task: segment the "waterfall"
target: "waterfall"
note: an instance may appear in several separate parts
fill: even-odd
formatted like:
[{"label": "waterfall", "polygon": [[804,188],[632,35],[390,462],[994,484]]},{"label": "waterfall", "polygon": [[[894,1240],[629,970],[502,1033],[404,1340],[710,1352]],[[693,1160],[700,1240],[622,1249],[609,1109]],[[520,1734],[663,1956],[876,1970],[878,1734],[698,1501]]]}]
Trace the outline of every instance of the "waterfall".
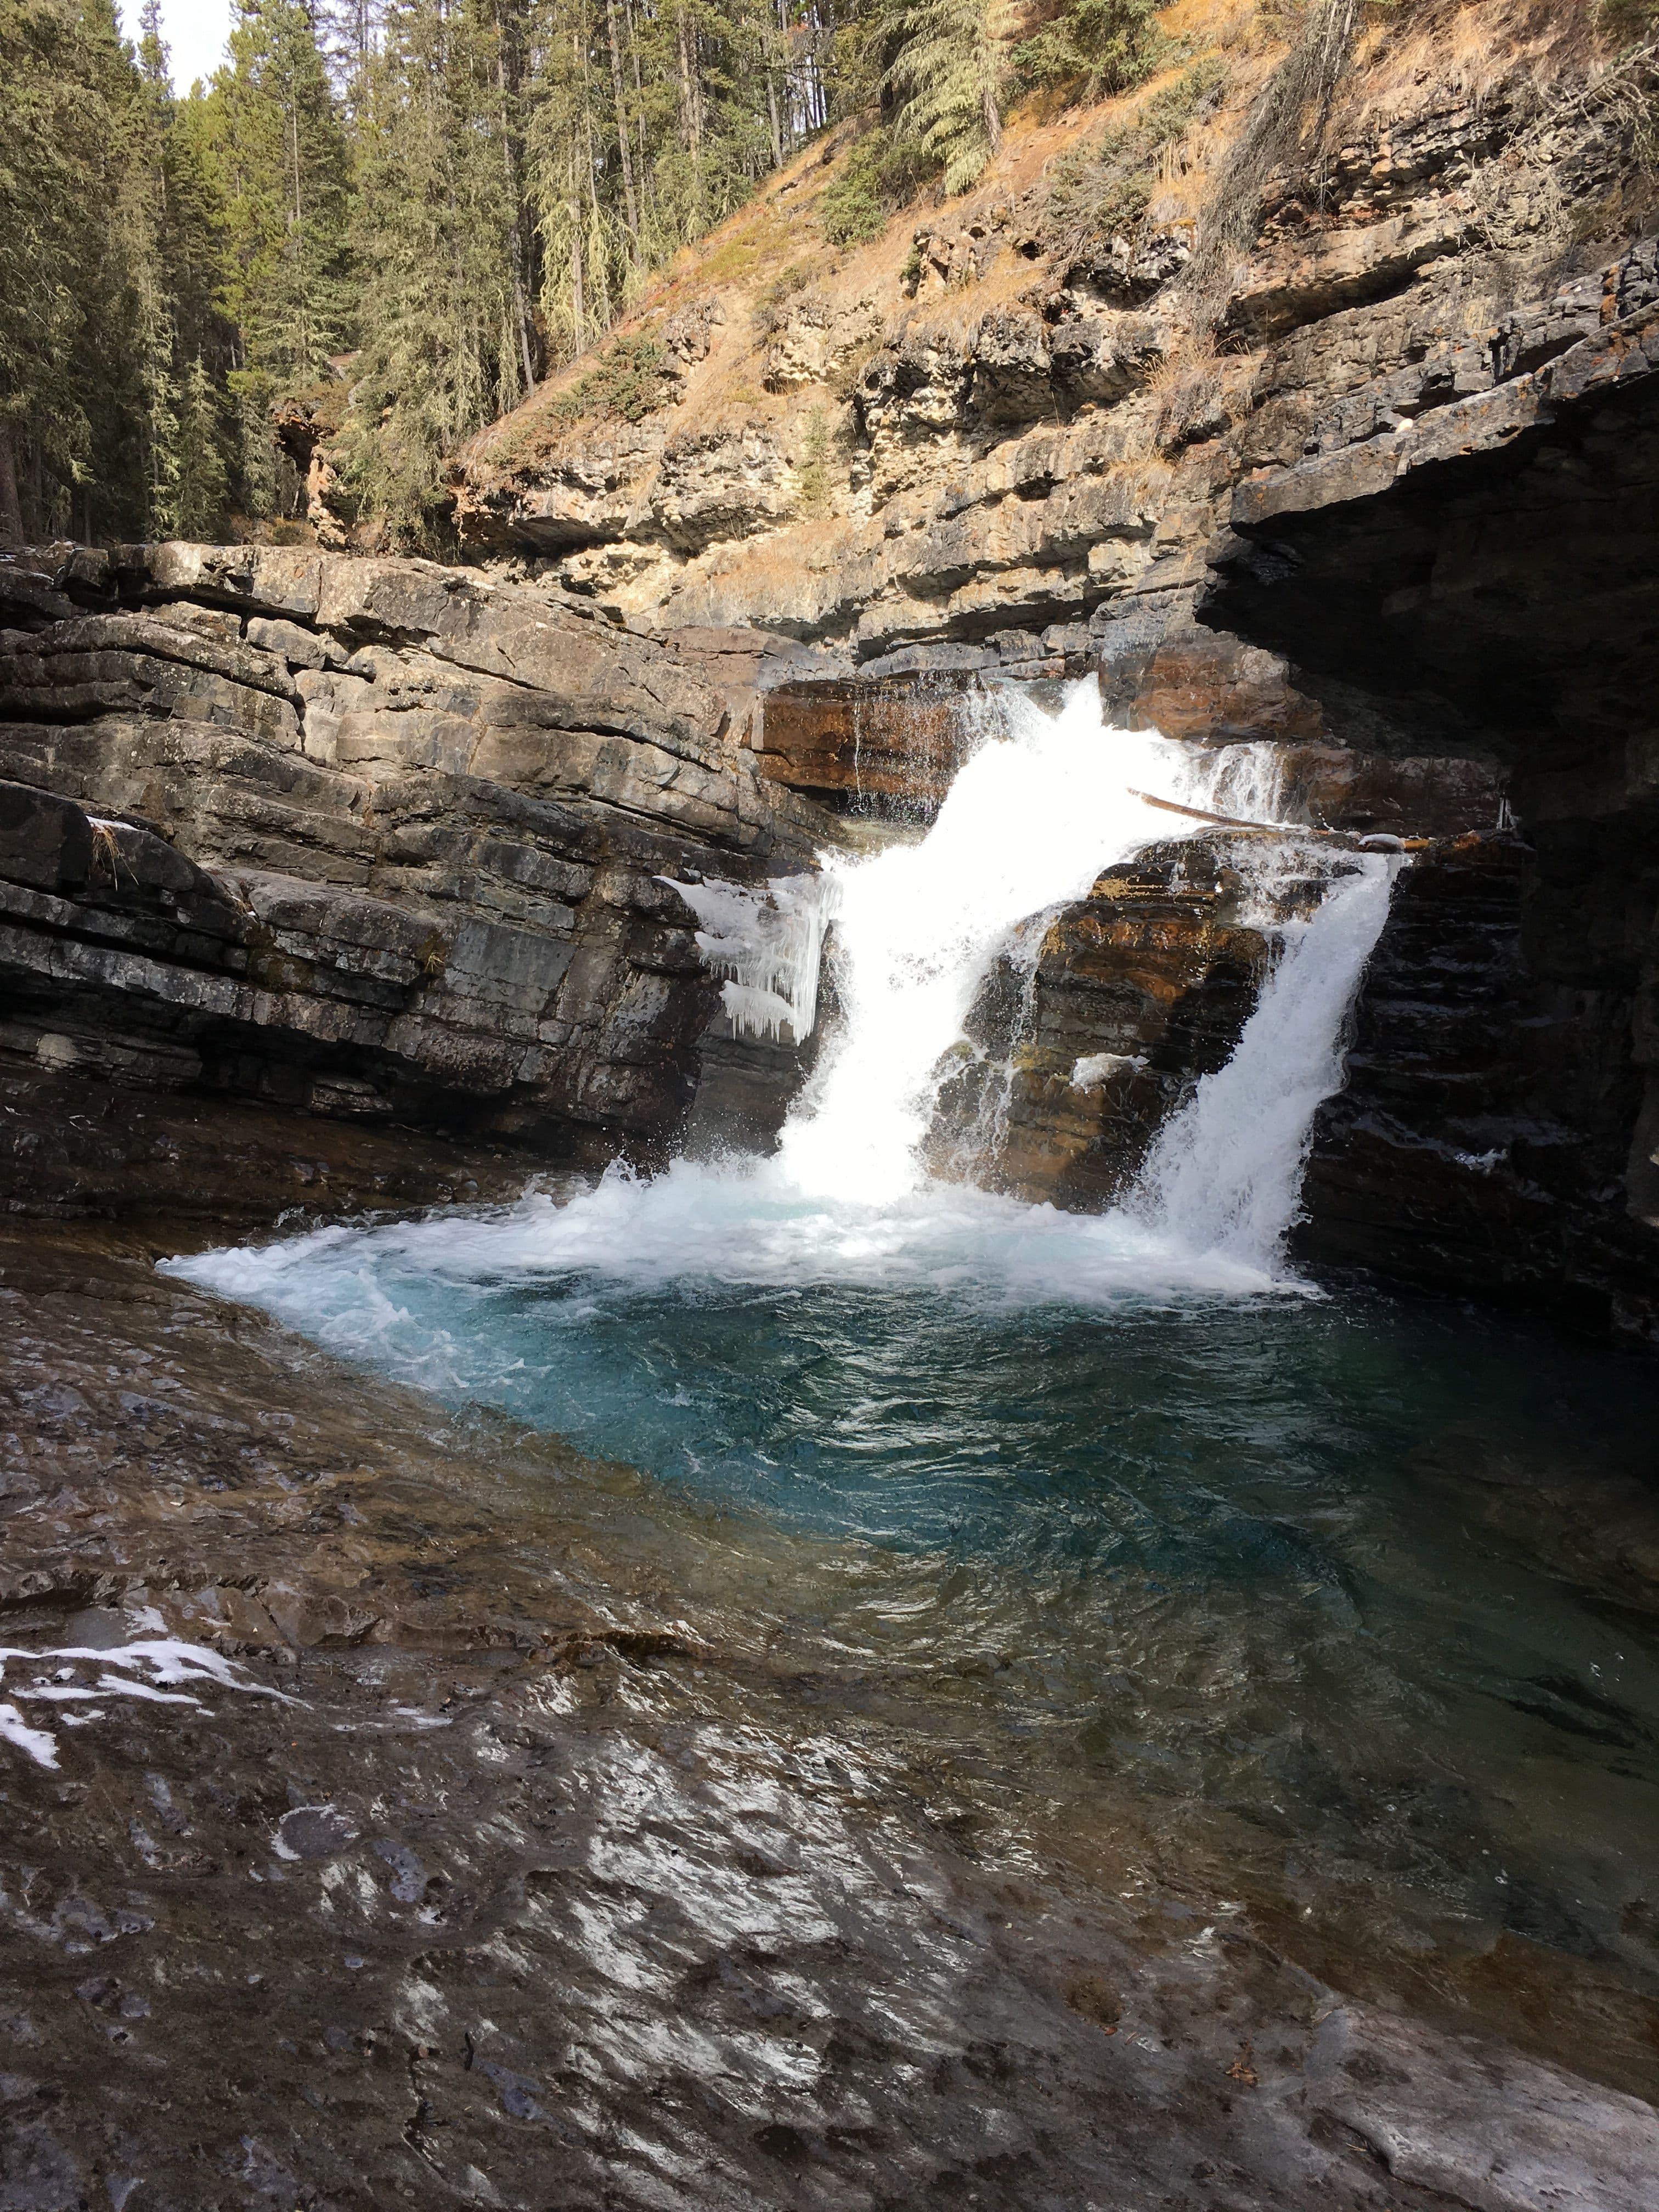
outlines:
[{"label": "waterfall", "polygon": [[[565,1200],[532,1194],[505,1215],[456,1213],[363,1231],[335,1226],[285,1243],[168,1263],[204,1285],[267,1304],[343,1350],[399,1358],[415,1379],[442,1378],[454,1353],[447,1333],[428,1334],[398,1300],[373,1294],[384,1267],[398,1283],[550,1279],[611,1282],[635,1291],[708,1280],[789,1290],[811,1282],[948,1291],[952,1297],[1091,1304],[1143,1297],[1248,1294],[1288,1285],[1280,1247],[1295,1211],[1314,1109],[1340,1082],[1342,1030],[1360,973],[1384,920],[1394,862],[1313,843],[1242,842],[1247,901],[1279,951],[1231,1061],[1202,1080],[1155,1143],[1135,1191],[1109,1213],[1079,1216],[927,1176],[920,1155],[940,1071],[989,964],[1048,910],[1085,896],[1103,868],[1203,826],[1147,799],[1256,819],[1274,818],[1281,801],[1273,746],[1203,747],[1105,726],[1093,685],[1076,685],[1054,715],[1015,696],[959,772],[928,836],[870,858],[830,857],[820,878],[792,877],[765,889],[683,884],[737,1024],[802,1038],[813,1022],[819,944],[833,913],[842,1020],[770,1160],[682,1161],[648,1181],[617,1165],[592,1190]],[[1324,887],[1310,919],[1281,919],[1286,882]],[[1106,1073],[1085,1060],[1077,1080]]]},{"label": "waterfall", "polygon": [[823,1197],[880,1204],[915,1189],[923,1176],[917,1153],[931,1114],[933,1071],[960,1033],[973,994],[993,955],[1025,917],[1085,896],[1103,867],[1150,843],[1194,833],[1198,821],[1150,805],[1143,795],[1197,806],[1272,805],[1278,787],[1271,746],[1242,746],[1212,751],[1144,732],[1104,727],[1095,687],[1077,684],[1056,716],[1016,696],[1006,702],[1006,736],[988,737],[957,774],[930,834],[920,843],[833,866],[846,1035],[786,1129],[780,1164],[799,1189]]},{"label": "waterfall", "polygon": [[1156,1139],[1130,1206],[1163,1240],[1189,1251],[1223,1252],[1270,1269],[1297,1207],[1314,1110],[1342,1083],[1344,1024],[1367,960],[1383,923],[1398,859],[1365,854],[1350,862],[1351,872],[1334,878],[1311,917],[1283,924],[1285,944],[1230,1061],[1203,1081]]}]

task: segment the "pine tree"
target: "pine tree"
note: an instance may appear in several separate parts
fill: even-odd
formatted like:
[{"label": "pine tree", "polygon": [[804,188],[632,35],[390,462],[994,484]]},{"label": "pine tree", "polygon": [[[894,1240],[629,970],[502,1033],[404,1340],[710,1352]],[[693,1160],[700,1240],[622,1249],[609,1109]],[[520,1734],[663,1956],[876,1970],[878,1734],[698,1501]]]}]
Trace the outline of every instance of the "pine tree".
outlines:
[{"label": "pine tree", "polygon": [[149,127],[140,76],[119,35],[112,0],[0,0],[0,528],[9,533],[141,530],[147,525],[150,474],[148,433],[163,346],[154,211],[143,160]]},{"label": "pine tree", "polygon": [[342,443],[346,481],[368,519],[380,520],[400,543],[431,544],[441,500],[441,464],[471,433],[518,402],[533,374],[531,332],[516,245],[520,213],[514,152],[516,125],[507,50],[513,20],[483,0],[394,0],[386,21],[385,52],[369,70],[363,130],[357,234],[361,256],[375,274],[362,301],[362,347],[357,384]]},{"label": "pine tree", "polygon": [[323,54],[336,92],[349,116],[355,116],[362,106],[368,70],[381,46],[386,10],[383,0],[316,0],[310,11],[317,28],[319,50]]},{"label": "pine tree", "polygon": [[179,398],[173,474],[172,520],[179,537],[203,543],[219,540],[225,530],[228,500],[228,476],[224,453],[224,432],[219,393],[199,357],[185,375]]},{"label": "pine tree", "polygon": [[272,428],[271,404],[274,395],[272,380],[259,369],[231,370],[225,380],[227,409],[230,425],[229,445],[234,457],[233,471],[238,507],[241,515],[252,524],[268,520],[276,514],[278,503],[278,453]]},{"label": "pine tree", "polygon": [[893,137],[941,170],[944,189],[951,194],[964,191],[975,183],[1000,143],[1002,111],[1011,73],[1007,34],[1012,19],[1006,0],[901,0],[884,21],[892,52],[883,78],[883,93],[891,106]]},{"label": "pine tree", "polygon": [[1172,45],[1156,20],[1169,0],[1067,0],[1054,20],[1016,49],[1014,58],[1023,77],[1030,83],[1074,84],[1087,96],[1125,91],[1146,79]]},{"label": "pine tree", "polygon": [[[542,264],[540,293],[543,318],[555,359],[568,360],[604,333],[629,295],[634,272],[651,248],[647,232],[657,228],[657,207],[647,154],[660,90],[647,102],[644,82],[630,82],[619,40],[612,65],[610,16],[592,0],[555,0],[546,22],[547,38],[532,96],[527,132],[529,176]],[[616,220],[611,179],[623,195],[623,222]],[[642,57],[636,43],[629,58],[637,69]]]},{"label": "pine tree", "polygon": [[223,181],[225,204],[225,303],[244,336],[247,365],[262,368],[282,386],[303,386],[325,375],[329,359],[347,344],[354,305],[349,251],[349,150],[311,15],[299,0],[238,0],[239,19],[230,36],[228,65],[215,76],[206,123],[211,160]]},{"label": "pine tree", "polygon": [[648,274],[740,205],[764,174],[791,157],[833,112],[836,21],[821,0],[545,0],[538,17],[536,68],[526,80],[526,190],[534,210],[543,325],[550,357],[562,360],[594,343],[637,296]]}]

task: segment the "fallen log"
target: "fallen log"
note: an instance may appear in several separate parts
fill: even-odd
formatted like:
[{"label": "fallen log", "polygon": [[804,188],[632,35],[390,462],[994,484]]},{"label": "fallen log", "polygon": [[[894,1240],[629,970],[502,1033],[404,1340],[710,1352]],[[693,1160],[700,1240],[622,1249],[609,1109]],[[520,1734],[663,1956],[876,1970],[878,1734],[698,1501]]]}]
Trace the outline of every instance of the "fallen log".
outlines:
[{"label": "fallen log", "polygon": [[1425,849],[1432,841],[1424,837],[1401,838],[1382,834],[1367,835],[1300,823],[1254,822],[1170,800],[1131,788],[1127,794],[1152,807],[1221,827],[1252,833],[1341,842],[1358,848],[1369,845],[1374,849],[1397,849],[1408,852]]}]

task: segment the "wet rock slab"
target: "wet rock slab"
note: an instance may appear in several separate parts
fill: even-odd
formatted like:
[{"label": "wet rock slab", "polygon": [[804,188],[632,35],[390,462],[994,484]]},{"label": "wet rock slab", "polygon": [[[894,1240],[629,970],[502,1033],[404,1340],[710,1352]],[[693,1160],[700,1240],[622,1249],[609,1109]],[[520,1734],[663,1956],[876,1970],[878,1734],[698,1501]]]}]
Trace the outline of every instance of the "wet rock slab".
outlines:
[{"label": "wet rock slab", "polygon": [[0,2204],[44,2212],[107,2203],[177,2208],[787,2206],[1279,2207],[1637,2212],[1659,2175],[1659,2122],[1650,2107],[1548,2067],[1340,1997],[1177,1885],[1132,1905],[1010,1841],[973,1846],[911,1741],[797,1663],[775,1619],[731,1595],[730,1532],[680,1516],[636,1476],[348,1375],[250,1314],[217,1310],[151,1272],[151,1248],[60,1228],[49,1248],[15,1233],[0,1250],[6,1535],[0,1758]]},{"label": "wet rock slab", "polygon": [[942,1089],[930,1140],[936,1171],[958,1171],[1028,1200],[1087,1212],[1106,1207],[1130,1185],[1158,1130],[1203,1077],[1225,1065],[1255,1006],[1269,957],[1267,935],[1243,919],[1243,884],[1228,841],[1207,839],[1154,846],[1102,873],[1088,896],[1049,917],[1026,972],[1012,957],[998,963],[981,990]]}]

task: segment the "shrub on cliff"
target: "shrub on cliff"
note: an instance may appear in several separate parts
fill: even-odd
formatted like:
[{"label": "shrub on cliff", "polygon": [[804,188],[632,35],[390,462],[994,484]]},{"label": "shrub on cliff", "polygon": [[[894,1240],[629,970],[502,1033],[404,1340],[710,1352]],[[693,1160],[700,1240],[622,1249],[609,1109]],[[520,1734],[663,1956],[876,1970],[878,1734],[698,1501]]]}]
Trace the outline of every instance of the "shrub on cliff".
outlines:
[{"label": "shrub on cliff", "polygon": [[593,367],[556,400],[552,412],[562,422],[608,418],[638,422],[666,402],[669,374],[668,357],[661,341],[649,331],[621,335],[600,354]]},{"label": "shrub on cliff", "polygon": [[917,146],[896,143],[890,131],[878,128],[866,133],[854,148],[839,175],[825,190],[819,201],[819,220],[825,237],[830,244],[843,246],[863,243],[880,234],[891,216],[912,200],[933,167]]},{"label": "shrub on cliff", "polygon": [[1023,80],[1035,86],[1079,86],[1086,97],[1127,91],[1146,80],[1173,46],[1157,20],[1168,0],[1068,0],[1052,21],[1015,48],[1013,61]]},{"label": "shrub on cliff", "polygon": [[1088,246],[1139,224],[1148,206],[1159,157],[1219,101],[1228,77],[1225,67],[1215,56],[1194,63],[1179,79],[1148,100],[1131,121],[1111,130],[1055,164],[1050,179],[1044,225],[1051,248],[1062,255],[1079,255]]}]

